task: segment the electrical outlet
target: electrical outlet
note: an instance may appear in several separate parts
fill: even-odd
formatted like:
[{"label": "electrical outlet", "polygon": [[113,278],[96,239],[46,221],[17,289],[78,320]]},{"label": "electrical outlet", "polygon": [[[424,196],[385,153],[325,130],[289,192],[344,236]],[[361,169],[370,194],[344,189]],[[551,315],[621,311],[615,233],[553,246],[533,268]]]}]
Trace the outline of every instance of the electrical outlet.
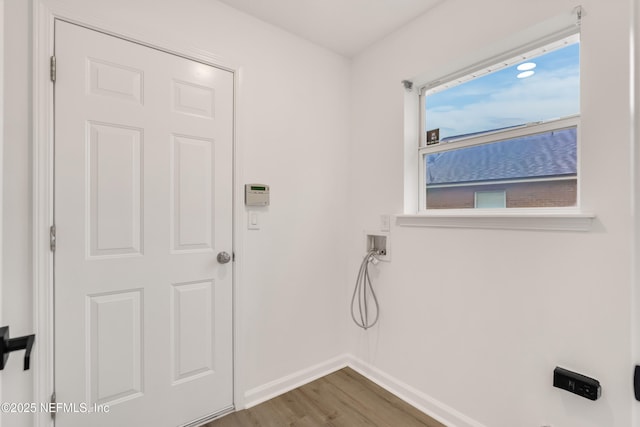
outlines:
[{"label": "electrical outlet", "polygon": [[385,214],[380,216],[380,230],[384,232],[386,232],[390,231],[390,215]]}]

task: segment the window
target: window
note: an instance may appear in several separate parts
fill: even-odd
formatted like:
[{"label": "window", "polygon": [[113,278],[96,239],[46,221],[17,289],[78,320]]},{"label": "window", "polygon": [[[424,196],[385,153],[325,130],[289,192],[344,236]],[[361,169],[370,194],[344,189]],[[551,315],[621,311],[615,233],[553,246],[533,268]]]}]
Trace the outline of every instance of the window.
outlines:
[{"label": "window", "polygon": [[500,190],[496,191],[475,191],[475,208],[502,208],[506,207],[506,190]]},{"label": "window", "polygon": [[575,34],[505,59],[497,60],[492,65],[467,71],[421,88],[420,97],[423,118],[419,152],[421,184],[421,209],[514,208],[569,207],[577,205],[577,151],[579,131],[580,80],[579,35]]}]

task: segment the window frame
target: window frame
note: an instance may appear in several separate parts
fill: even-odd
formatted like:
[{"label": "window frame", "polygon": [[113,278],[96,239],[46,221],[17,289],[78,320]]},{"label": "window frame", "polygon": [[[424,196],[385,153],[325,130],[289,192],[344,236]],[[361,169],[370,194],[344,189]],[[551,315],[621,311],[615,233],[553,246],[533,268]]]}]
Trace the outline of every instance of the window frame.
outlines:
[{"label": "window frame", "polygon": [[[432,90],[456,81],[462,83],[498,70],[506,68],[526,60],[531,59],[571,43],[580,42],[580,25],[561,30],[519,47],[488,58],[471,66],[456,71],[446,76],[424,83],[418,87],[417,94],[419,118],[418,123],[418,183],[417,214],[421,215],[433,212],[426,205],[426,174],[424,158],[426,154],[441,152],[495,142],[573,127],[576,126],[577,138],[577,190],[575,207],[568,207],[552,208],[556,210],[565,211],[580,209],[580,114],[539,122],[529,123],[507,129],[492,131],[470,136],[457,138],[431,145],[427,145],[426,126],[426,96]],[[505,210],[510,211],[518,210],[528,212],[547,209],[543,207],[535,208],[502,208],[495,211]],[[474,211],[474,209],[436,209],[441,214],[449,212],[455,213],[459,211]]]},{"label": "window frame", "polygon": [[[426,137],[425,122],[426,118],[422,109],[424,102],[419,99],[422,92],[445,82],[491,66],[499,62],[533,50],[581,32],[582,9],[579,5],[569,13],[556,15],[484,47],[478,46],[464,57],[451,63],[434,65],[422,74],[402,81],[404,92],[404,136],[403,140],[404,154],[404,188],[403,213],[393,216],[398,227],[434,227],[439,228],[552,231],[589,232],[595,223],[596,214],[584,209],[583,200],[584,190],[580,185],[584,177],[581,168],[582,144],[579,136],[577,157],[578,176],[577,205],[573,207],[559,208],[460,209],[433,209],[427,212],[421,205],[420,196],[426,197],[426,186],[422,188],[425,178],[421,167],[422,159],[418,151]],[[581,71],[585,64],[581,60]]]}]

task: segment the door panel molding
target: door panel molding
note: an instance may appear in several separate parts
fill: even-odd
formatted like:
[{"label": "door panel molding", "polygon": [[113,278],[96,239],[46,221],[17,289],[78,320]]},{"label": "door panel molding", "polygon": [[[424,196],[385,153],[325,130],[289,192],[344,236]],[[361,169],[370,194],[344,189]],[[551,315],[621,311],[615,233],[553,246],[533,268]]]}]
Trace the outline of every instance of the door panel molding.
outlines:
[{"label": "door panel molding", "polygon": [[[33,7],[33,112],[32,125],[34,146],[33,151],[33,301],[34,332],[38,335],[38,344],[34,348],[32,365],[34,369],[33,382],[34,402],[49,402],[54,388],[53,255],[50,249],[50,226],[54,223],[53,186],[53,150],[54,108],[53,85],[50,79],[50,59],[54,52],[54,24],[56,20],[65,21],[167,53],[232,72],[234,89],[233,118],[233,228],[233,249],[236,254],[243,253],[241,234],[243,230],[237,217],[242,207],[241,187],[242,177],[242,165],[236,153],[241,152],[237,126],[240,114],[238,99],[241,92],[240,77],[242,73],[242,67],[218,55],[181,41],[167,39],[165,35],[159,33],[141,35],[111,23],[103,22],[99,17],[64,9],[58,6],[50,7],[48,0],[35,0]],[[242,408],[244,404],[242,377],[239,373],[241,348],[238,339],[233,339],[233,396],[236,408]],[[241,256],[233,267],[233,333],[235,337],[240,336],[240,322],[238,317],[240,300],[239,285],[242,274]],[[54,425],[48,413],[37,413],[34,418],[34,426],[41,427]]]}]

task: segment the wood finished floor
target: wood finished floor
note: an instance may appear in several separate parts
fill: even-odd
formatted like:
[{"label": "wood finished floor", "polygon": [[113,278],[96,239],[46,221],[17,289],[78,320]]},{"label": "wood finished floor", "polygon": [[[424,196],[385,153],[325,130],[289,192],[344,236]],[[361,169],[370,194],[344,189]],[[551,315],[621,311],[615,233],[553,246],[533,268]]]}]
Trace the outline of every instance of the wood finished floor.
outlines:
[{"label": "wood finished floor", "polygon": [[349,368],[345,368],[251,408],[233,413],[207,424],[203,427],[281,427],[285,426],[306,427],[324,426],[347,427],[369,426],[392,427],[447,427],[426,415]]}]

